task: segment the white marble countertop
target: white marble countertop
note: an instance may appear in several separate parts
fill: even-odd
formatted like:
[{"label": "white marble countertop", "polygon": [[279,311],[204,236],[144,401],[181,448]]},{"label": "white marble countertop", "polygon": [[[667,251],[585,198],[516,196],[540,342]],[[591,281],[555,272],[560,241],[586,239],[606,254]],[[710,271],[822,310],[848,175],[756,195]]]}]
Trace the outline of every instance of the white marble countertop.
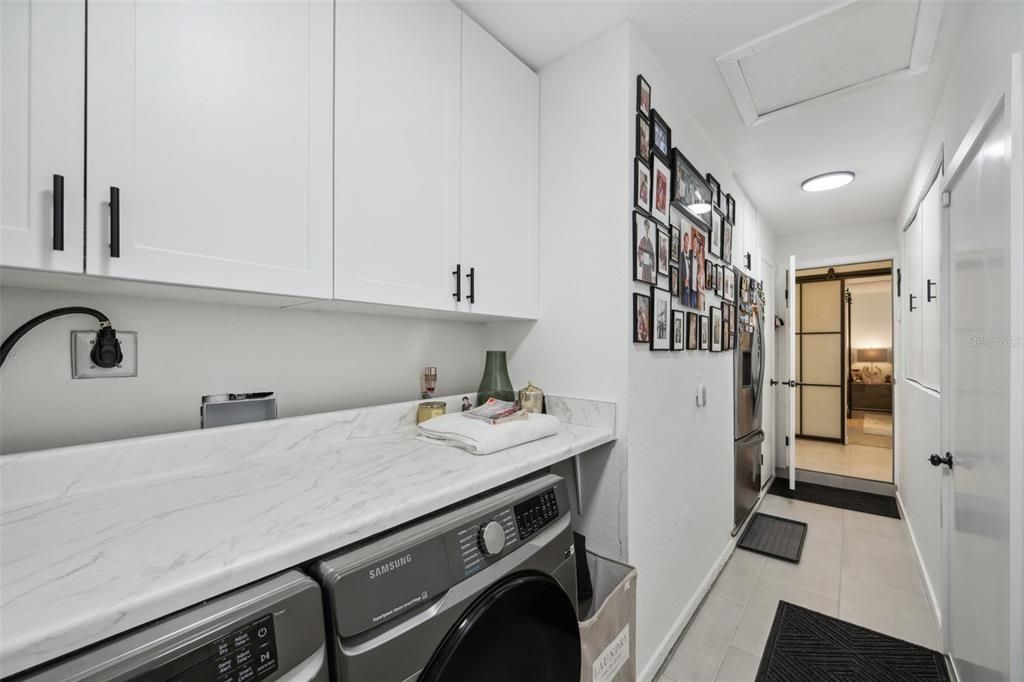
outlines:
[{"label": "white marble countertop", "polygon": [[6,456],[0,463],[3,500],[0,509],[0,675],[10,675],[371,536],[613,440],[615,404],[550,397],[549,410],[564,422],[557,435],[484,457],[415,440],[411,402],[233,427]]}]

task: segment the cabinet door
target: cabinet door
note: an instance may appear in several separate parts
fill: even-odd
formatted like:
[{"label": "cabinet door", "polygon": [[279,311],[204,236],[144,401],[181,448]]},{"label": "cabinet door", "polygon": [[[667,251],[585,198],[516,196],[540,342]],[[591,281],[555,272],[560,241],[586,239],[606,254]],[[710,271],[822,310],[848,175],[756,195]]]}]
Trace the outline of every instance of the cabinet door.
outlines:
[{"label": "cabinet door", "polygon": [[[0,182],[0,265],[77,273],[83,270],[83,237],[84,110],[85,0],[54,2],[42,0],[3,0],[0,4]],[[63,231],[63,249],[56,238]],[[63,203],[59,189],[63,183]]]},{"label": "cabinet door", "polygon": [[461,12],[450,3],[384,2],[341,2],[337,4],[335,127],[335,298],[447,310],[457,309],[453,274],[459,259],[459,200],[460,50]]},{"label": "cabinet door", "polygon": [[538,80],[535,74],[469,18],[464,16],[462,38],[462,162],[461,261],[464,269],[472,267],[475,273],[473,312],[524,318],[536,318],[538,308],[538,234],[537,219],[538,165]]},{"label": "cabinet door", "polygon": [[[332,134],[333,6],[330,0],[243,2],[153,2],[125,0],[91,3],[88,15],[88,105],[87,270],[90,274],[191,285],[322,298],[330,298],[332,287]],[[112,207],[119,209],[119,258],[112,251]],[[119,189],[118,205],[113,207],[112,186]]]},{"label": "cabinet door", "polygon": [[903,303],[905,307],[904,320],[905,335],[904,344],[904,359],[906,378],[921,382],[923,365],[922,360],[922,313],[921,236],[922,213],[920,210],[904,233],[904,269],[903,282],[904,286]]},{"label": "cabinet door", "polygon": [[941,200],[940,181],[936,180],[922,202],[919,211],[922,216],[921,232],[922,254],[921,267],[922,275],[921,305],[922,321],[921,384],[936,390],[940,388],[940,318],[939,283],[942,235],[941,220]]}]

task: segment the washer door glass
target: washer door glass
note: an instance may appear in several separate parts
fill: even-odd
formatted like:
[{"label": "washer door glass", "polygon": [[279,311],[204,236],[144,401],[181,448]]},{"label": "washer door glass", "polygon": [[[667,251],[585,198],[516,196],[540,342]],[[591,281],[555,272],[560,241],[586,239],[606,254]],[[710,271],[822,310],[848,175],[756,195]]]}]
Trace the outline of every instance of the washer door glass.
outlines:
[{"label": "washer door glass", "polygon": [[577,682],[580,678],[581,653],[578,622],[572,602],[557,582],[550,577],[538,574],[519,574],[493,586],[472,605],[448,634],[421,675],[420,682],[521,682]]}]

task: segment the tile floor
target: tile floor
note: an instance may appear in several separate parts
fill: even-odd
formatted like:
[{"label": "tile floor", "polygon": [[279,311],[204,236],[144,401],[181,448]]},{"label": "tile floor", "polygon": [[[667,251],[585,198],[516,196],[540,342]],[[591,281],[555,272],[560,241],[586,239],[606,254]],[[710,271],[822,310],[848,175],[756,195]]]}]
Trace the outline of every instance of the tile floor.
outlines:
[{"label": "tile floor", "polygon": [[842,444],[798,438],[796,442],[797,467],[801,469],[892,483],[893,449],[857,444]]},{"label": "tile floor", "polygon": [[[876,433],[864,433],[864,420],[869,413],[854,409],[847,421],[847,440],[849,444],[855,444],[891,448],[893,435],[880,435]],[[889,413],[872,412],[870,415],[872,420],[881,422],[888,425],[891,434],[893,422],[893,415]]]},{"label": "tile floor", "polygon": [[941,648],[905,522],[897,520],[767,495],[758,511],[807,522],[809,526],[801,561],[798,565],[737,549],[656,678],[657,682],[723,681],[736,682],[753,680],[773,621],[778,600],[782,599],[912,642],[935,649]]}]

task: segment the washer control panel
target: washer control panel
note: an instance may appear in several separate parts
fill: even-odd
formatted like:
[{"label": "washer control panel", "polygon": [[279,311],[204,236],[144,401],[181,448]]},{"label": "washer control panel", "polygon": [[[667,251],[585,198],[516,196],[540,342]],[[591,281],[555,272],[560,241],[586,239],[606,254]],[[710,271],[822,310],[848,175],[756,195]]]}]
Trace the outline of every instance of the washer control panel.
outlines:
[{"label": "washer control panel", "polygon": [[[498,510],[493,514],[463,526],[450,534],[458,548],[458,561],[463,577],[469,577],[486,567],[488,560],[501,554],[516,544],[517,538],[516,527],[511,507],[505,507]],[[500,528],[503,539],[495,536]]]},{"label": "washer control panel", "polygon": [[515,505],[514,510],[520,540],[525,540],[559,517],[559,508],[554,489],[549,489],[525,501]]}]

